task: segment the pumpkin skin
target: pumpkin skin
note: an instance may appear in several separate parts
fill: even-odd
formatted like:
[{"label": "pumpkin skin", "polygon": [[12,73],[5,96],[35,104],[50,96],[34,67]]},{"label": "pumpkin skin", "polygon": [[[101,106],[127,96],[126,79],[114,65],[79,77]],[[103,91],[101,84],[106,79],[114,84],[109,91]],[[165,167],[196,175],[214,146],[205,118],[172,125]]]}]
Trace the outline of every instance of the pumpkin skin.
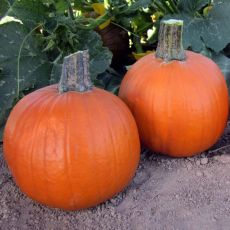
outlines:
[{"label": "pumpkin skin", "polygon": [[125,188],[133,177],[139,161],[140,153],[140,147],[139,138],[135,121],[131,113],[125,104],[117,97],[103,90],[93,87],[92,90],[82,93],[70,91],[60,95],[57,89],[57,85],[52,85],[36,91],[23,98],[14,108],[9,117],[5,128],[4,137],[4,155],[10,169],[17,184],[23,192],[33,199],[43,204],[53,207],[69,210],[75,210],[94,206],[110,198]]},{"label": "pumpkin skin", "polygon": [[183,61],[174,60],[167,63],[151,54],[148,55],[136,62],[128,72],[123,80],[120,88],[119,95],[126,103],[132,111],[138,127],[141,140],[144,144],[154,151],[175,157],[181,157],[192,156],[209,148],[217,141],[225,128],[228,116],[228,90],[223,76],[217,65],[213,61],[206,57],[190,51],[186,51],[187,60]]}]

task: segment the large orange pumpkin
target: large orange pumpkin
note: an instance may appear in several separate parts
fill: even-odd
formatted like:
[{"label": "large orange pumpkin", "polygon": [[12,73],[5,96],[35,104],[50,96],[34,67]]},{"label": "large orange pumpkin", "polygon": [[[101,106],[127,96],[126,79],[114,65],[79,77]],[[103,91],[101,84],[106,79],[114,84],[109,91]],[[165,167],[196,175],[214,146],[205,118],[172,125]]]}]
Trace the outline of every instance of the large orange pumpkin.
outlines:
[{"label": "large orange pumpkin", "polygon": [[202,151],[207,149],[215,143],[222,133],[225,127],[228,116],[228,92],[225,80],[218,66],[211,60],[203,55],[188,51],[184,51],[182,44],[182,33],[183,21],[177,20],[169,20],[161,22],[158,47],[155,55],[150,54],[137,61],[127,73],[120,87],[119,96],[124,100],[131,110],[137,123],[140,137],[143,143],[154,151],[176,157],[192,156]]},{"label": "large orange pumpkin", "polygon": [[63,72],[59,87],[54,85],[43,88],[32,93],[23,98],[13,109],[6,124],[4,135],[4,155],[10,169],[18,185],[24,193],[33,199],[48,206],[71,210],[86,208],[96,205],[110,198],[127,186],[134,174],[139,161],[140,151],[140,144],[135,120],[126,105],[117,97],[101,89],[93,87],[88,76],[88,53],[83,51],[64,58]]}]

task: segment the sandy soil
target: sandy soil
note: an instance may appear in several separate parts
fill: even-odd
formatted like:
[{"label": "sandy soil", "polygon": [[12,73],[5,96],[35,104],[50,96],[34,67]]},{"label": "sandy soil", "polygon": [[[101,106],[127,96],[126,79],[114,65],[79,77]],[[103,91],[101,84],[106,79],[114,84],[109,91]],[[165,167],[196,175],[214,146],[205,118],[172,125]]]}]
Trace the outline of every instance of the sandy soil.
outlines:
[{"label": "sandy soil", "polygon": [[[186,230],[184,229],[195,230],[230,229],[230,147],[226,147],[218,151],[213,152],[210,150],[196,157],[183,159],[174,159],[154,154],[146,150],[142,154],[140,165],[134,179],[128,188],[114,198],[94,208],[77,212],[65,212],[60,210],[48,208],[35,203],[23,195],[15,185],[4,161],[1,150],[0,157],[0,229],[6,230],[23,229],[75,229],[83,230],[88,229],[113,230],[126,230],[130,229],[135,230],[171,229]],[[230,125],[228,125],[224,135],[216,145],[211,149],[215,149],[230,144]]]}]

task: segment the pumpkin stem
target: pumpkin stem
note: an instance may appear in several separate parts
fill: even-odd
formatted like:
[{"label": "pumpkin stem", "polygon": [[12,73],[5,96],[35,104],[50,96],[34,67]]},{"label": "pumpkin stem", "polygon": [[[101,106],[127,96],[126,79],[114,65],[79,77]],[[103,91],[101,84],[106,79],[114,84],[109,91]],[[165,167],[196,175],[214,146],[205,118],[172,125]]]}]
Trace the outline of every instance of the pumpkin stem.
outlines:
[{"label": "pumpkin stem", "polygon": [[155,56],[162,59],[166,62],[168,62],[172,60],[177,60],[182,61],[186,59],[186,56],[185,51],[183,47],[182,40],[183,25],[183,21],[181,20],[177,20],[172,19],[168,20],[165,20],[161,21],[160,29],[159,31],[158,44]]},{"label": "pumpkin stem", "polygon": [[93,86],[92,82],[89,75],[89,55],[88,50],[83,50],[85,51],[79,51],[75,53],[65,57],[64,60],[62,69],[62,73],[58,88],[60,93],[71,91],[83,92],[91,90]]}]

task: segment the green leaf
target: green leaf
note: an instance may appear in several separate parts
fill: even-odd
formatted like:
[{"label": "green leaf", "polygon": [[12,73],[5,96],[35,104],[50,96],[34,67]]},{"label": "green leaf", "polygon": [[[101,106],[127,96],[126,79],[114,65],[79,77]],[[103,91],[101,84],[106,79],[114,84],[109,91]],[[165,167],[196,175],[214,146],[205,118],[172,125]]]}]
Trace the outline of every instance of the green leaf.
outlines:
[{"label": "green leaf", "polygon": [[214,54],[213,53],[212,58],[217,64],[220,68],[222,72],[223,73],[227,83],[229,91],[229,95],[230,93],[230,59],[225,56],[224,54],[220,53],[216,54]]},{"label": "green leaf", "polygon": [[45,54],[41,53],[41,48],[38,43],[39,39],[34,39],[33,36],[29,37],[25,42],[21,53],[19,69],[20,71],[18,76],[17,66],[18,62],[18,58],[19,50],[23,40],[27,35],[29,31],[21,24],[17,22],[11,22],[0,25],[0,38],[1,42],[0,51],[0,99],[1,103],[0,112],[0,126],[4,126],[3,125],[6,120],[6,117],[12,107],[19,98],[24,90],[36,87],[40,87],[48,84],[51,70],[51,65],[48,61]]},{"label": "green leaf", "polygon": [[3,18],[10,7],[10,5],[8,1],[6,0],[1,0],[0,7],[0,19]]},{"label": "green leaf", "polygon": [[18,0],[8,0],[8,1],[10,4],[11,5],[16,1]]},{"label": "green leaf", "polygon": [[126,7],[126,9],[122,11],[121,10],[121,14],[130,14],[135,12],[141,8],[146,7],[151,3],[151,0],[139,0],[134,2],[128,7]]},{"label": "green leaf", "polygon": [[90,60],[90,72],[92,80],[96,79],[97,75],[103,72],[108,68],[111,63],[112,55],[108,48],[104,47],[103,46],[100,36],[94,31],[90,31],[86,32],[87,31],[79,31],[79,43],[77,47],[75,48],[78,50],[83,50],[87,49],[89,50]]},{"label": "green leaf", "polygon": [[176,19],[180,19],[184,21],[184,34],[183,32],[184,40],[184,46],[186,49],[189,48],[195,51],[200,52],[204,45],[209,48],[216,52],[219,52],[226,47],[226,46],[230,41],[230,29],[229,25],[230,17],[230,4],[224,1],[217,3],[214,5],[207,18],[201,17],[197,17],[187,14],[167,15],[164,19],[174,18]]},{"label": "green leaf", "polygon": [[211,1],[209,0],[181,0],[178,5],[179,10],[183,11],[181,12],[192,14],[200,10],[201,9]]},{"label": "green leaf", "polygon": [[59,82],[61,76],[62,70],[62,64],[58,64],[57,63],[53,64],[53,65],[51,73],[50,84],[54,84]]},{"label": "green leaf", "polygon": [[50,39],[47,45],[43,50],[43,52],[46,51],[53,49],[53,48],[55,45],[55,43],[53,39]]},{"label": "green leaf", "polygon": [[180,19],[184,21],[183,40],[183,44],[185,49],[187,49],[189,48],[197,52],[201,51],[204,45],[202,40],[202,36],[203,30],[206,30],[205,25],[204,19],[200,18],[196,18],[191,16],[187,14],[178,14],[176,15],[169,15],[163,18],[164,19],[169,19],[173,17],[175,19]]},{"label": "green leaf", "polygon": [[[69,55],[69,54],[77,51],[89,49],[90,61],[90,75],[92,80],[95,81],[98,75],[98,74],[102,73],[109,67],[111,63],[112,55],[108,48],[104,47],[103,46],[100,36],[94,31],[92,31],[78,30],[78,33],[76,34],[78,42],[75,47],[74,50],[70,51],[67,53],[65,53],[65,55]],[[59,80],[61,75],[61,68],[60,63],[54,65],[51,76],[51,82],[56,84]]]},{"label": "green leaf", "polygon": [[57,13],[62,14],[68,9],[68,4],[66,0],[57,0],[55,4],[55,6]]},{"label": "green leaf", "polygon": [[[75,21],[63,16],[58,15],[50,17],[48,12],[50,4],[44,6],[44,0],[33,0],[29,1],[25,0],[18,0],[12,6],[9,11],[11,15],[22,21],[18,22],[14,21],[0,24],[0,39],[1,43],[0,50],[0,99],[1,103],[0,112],[0,127],[3,127],[7,116],[14,104],[26,93],[39,87],[58,82],[61,75],[61,63],[63,56],[81,50],[88,49],[90,54],[90,71],[92,80],[95,80],[98,74],[104,72],[109,66],[111,62],[112,56],[111,52],[103,46],[100,36],[95,31],[78,29]],[[41,23],[42,25],[43,33],[38,32]],[[54,63],[49,63],[48,56],[50,60],[55,60]]]},{"label": "green leaf", "polygon": [[220,3],[216,3],[212,10],[210,11],[208,19],[205,24],[204,27],[203,31],[202,36],[206,45],[211,48],[216,52],[218,52],[222,50],[230,41],[230,28],[229,24],[230,20],[230,6],[229,1],[226,1],[223,0],[218,2]]},{"label": "green leaf", "polygon": [[9,10],[9,14],[7,15],[15,17],[21,20],[27,27],[31,29],[35,27],[38,24],[43,24],[48,20],[49,12],[49,8],[44,5],[42,0],[20,0],[15,1]]},{"label": "green leaf", "polygon": [[98,76],[96,82],[95,80],[96,85],[102,88],[115,94],[118,94],[118,91],[122,80],[125,73],[119,73],[114,70],[115,69],[109,68],[107,70]]}]

